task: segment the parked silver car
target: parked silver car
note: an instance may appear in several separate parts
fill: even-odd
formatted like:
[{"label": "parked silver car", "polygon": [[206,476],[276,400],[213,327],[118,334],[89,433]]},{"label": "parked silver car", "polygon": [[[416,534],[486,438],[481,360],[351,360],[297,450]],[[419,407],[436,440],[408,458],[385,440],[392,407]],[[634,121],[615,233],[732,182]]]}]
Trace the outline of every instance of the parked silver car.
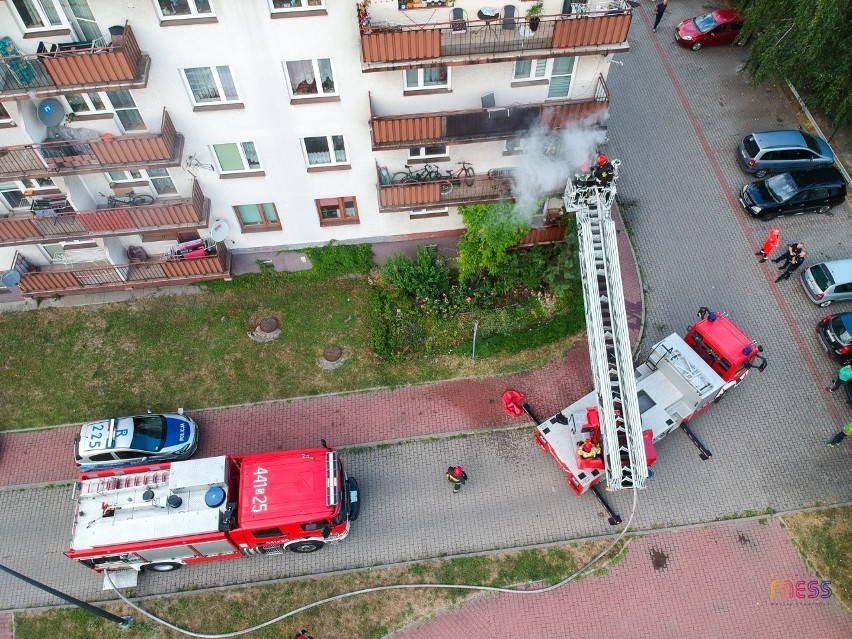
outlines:
[{"label": "parked silver car", "polygon": [[852,300],[852,258],[830,261],[817,264],[805,269],[801,277],[804,290],[810,299],[821,307],[825,307],[836,301]]}]

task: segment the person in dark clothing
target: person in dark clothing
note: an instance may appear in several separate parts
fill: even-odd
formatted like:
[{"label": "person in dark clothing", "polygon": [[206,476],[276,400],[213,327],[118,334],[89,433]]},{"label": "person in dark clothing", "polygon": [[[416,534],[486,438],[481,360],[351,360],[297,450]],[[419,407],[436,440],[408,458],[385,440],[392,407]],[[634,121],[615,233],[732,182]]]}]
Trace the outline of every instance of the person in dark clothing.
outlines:
[{"label": "person in dark clothing", "polygon": [[793,256],[786,264],[785,270],[783,272],[775,281],[776,283],[783,279],[788,280],[791,274],[801,266],[807,255],[806,251],[802,250],[801,252]]},{"label": "person in dark clothing", "polygon": [[452,466],[447,469],[445,476],[449,482],[453,484],[453,494],[457,494],[460,490],[467,480],[467,475],[461,466]]},{"label": "person in dark clothing", "polygon": [[786,251],[776,258],[772,260],[775,263],[784,262],[779,267],[779,270],[786,269],[789,263],[795,255],[800,254],[804,249],[804,244],[800,241],[795,243],[789,244]]},{"label": "person in dark clothing", "polygon": [[661,0],[656,4],[655,8],[656,14],[653,30],[655,32],[664,14],[668,4],[668,0]]},{"label": "person in dark clothing", "polygon": [[596,159],[596,166],[593,174],[596,182],[601,186],[607,186],[613,179],[614,168],[612,164],[605,155],[599,154]]}]

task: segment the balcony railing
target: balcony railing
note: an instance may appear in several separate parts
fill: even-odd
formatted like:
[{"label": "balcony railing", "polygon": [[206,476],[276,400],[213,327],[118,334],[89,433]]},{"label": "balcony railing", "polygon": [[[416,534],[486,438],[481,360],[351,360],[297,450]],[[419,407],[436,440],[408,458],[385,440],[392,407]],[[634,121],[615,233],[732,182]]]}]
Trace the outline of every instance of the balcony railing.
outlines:
[{"label": "balcony railing", "polygon": [[160,133],[133,134],[86,139],[66,139],[40,143],[0,148],[0,180],[15,180],[101,172],[120,169],[180,166],[184,137],[176,133],[168,113],[164,110]]},{"label": "balcony railing", "polygon": [[150,57],[142,53],[129,24],[115,29],[109,44],[97,41],[65,43],[60,45],[42,43],[37,54],[21,54],[8,37],[0,39],[0,76],[0,98],[6,100],[48,96],[69,93],[138,88],[146,86],[150,67]]},{"label": "balcony railing", "polygon": [[486,176],[474,176],[472,185],[468,185],[463,178],[453,183],[452,190],[448,193],[442,193],[441,185],[444,181],[421,182],[408,184],[390,185],[382,185],[378,186],[380,210],[389,211],[418,209],[446,205],[455,205],[497,201],[511,198],[511,180],[509,171],[501,171],[499,179]]},{"label": "balcony railing", "polygon": [[36,215],[31,212],[13,214],[6,218],[0,217],[0,246],[11,246],[39,242],[45,239],[73,239],[131,234],[154,231],[206,228],[209,214],[210,201],[202,192],[199,184],[194,182],[192,196],[188,198],[169,200],[147,206],[123,207],[64,213],[48,216],[42,214]]},{"label": "balcony railing", "polygon": [[224,244],[216,244],[216,254],[198,259],[187,260],[159,257],[135,263],[102,265],[87,263],[72,265],[54,265],[39,267],[22,274],[19,286],[24,297],[40,297],[148,287],[184,284],[216,279],[226,279],[230,277],[230,254]]},{"label": "balcony railing", "polygon": [[484,140],[503,139],[520,136],[538,125],[555,129],[571,124],[598,125],[604,123],[610,98],[604,78],[599,75],[593,97],[568,100],[552,100],[544,103],[470,110],[449,111],[397,116],[375,116],[371,118],[372,145],[374,150],[440,144],[454,144]]},{"label": "balcony railing", "polygon": [[632,18],[632,8],[623,0],[615,0],[609,9],[570,14],[542,16],[534,32],[524,18],[516,18],[504,28],[504,20],[466,20],[463,25],[451,22],[397,25],[371,25],[361,32],[362,72],[410,68],[414,62],[421,67],[428,61],[449,65],[469,64],[473,60],[495,62],[562,55],[596,54],[624,51],[628,50],[627,37]]}]

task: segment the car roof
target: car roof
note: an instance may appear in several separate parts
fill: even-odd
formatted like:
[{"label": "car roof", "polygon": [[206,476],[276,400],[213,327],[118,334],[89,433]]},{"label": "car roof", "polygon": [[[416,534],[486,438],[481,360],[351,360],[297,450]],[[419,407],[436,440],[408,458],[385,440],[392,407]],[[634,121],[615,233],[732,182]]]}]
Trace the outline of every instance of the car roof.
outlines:
[{"label": "car roof", "polygon": [[734,22],[741,21],[742,17],[740,13],[733,9],[718,9],[711,12],[711,13],[717,21]]},{"label": "car roof", "polygon": [[800,171],[790,171],[789,173],[799,187],[811,186],[817,184],[829,183],[834,184],[839,182],[845,184],[845,178],[837,168],[833,166],[829,166]]},{"label": "car roof", "polygon": [[769,131],[752,133],[753,137],[761,149],[780,147],[798,147],[807,146],[801,131],[797,130],[781,130],[777,131]]},{"label": "car roof", "polygon": [[822,263],[823,267],[830,272],[831,276],[835,283],[847,283],[852,282],[852,258],[848,258],[844,259],[828,261]]}]

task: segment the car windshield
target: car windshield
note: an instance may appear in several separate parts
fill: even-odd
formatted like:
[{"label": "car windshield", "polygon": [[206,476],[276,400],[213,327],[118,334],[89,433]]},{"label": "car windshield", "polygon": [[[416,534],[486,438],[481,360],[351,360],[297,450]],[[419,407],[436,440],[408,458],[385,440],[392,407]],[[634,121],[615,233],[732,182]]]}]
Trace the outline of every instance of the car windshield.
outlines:
[{"label": "car windshield", "polygon": [[159,415],[145,415],[147,416],[134,417],[134,431],[130,447],[131,449],[152,452],[157,452],[161,450],[165,442],[166,430],[166,421],[164,417]]},{"label": "car windshield", "polygon": [[712,14],[708,14],[700,17],[693,18],[693,22],[697,30],[702,33],[707,33],[718,25],[714,18]]},{"label": "car windshield", "polygon": [[768,191],[774,200],[779,203],[785,202],[797,193],[797,185],[790,174],[784,173],[772,177],[765,180],[765,184]]},{"label": "car windshield", "polygon": [[743,145],[750,158],[754,158],[758,153],[760,149],[755,140],[753,135],[750,135],[743,139]]},{"label": "car windshield", "polygon": [[833,280],[823,264],[818,264],[811,268],[811,274],[816,284],[821,291],[825,291],[833,282]]},{"label": "car windshield", "polygon": [[849,345],[852,341],[852,334],[850,334],[850,329],[852,329],[852,316],[847,315],[843,316],[836,316],[832,322],[832,327],[836,335],[839,342],[844,345]]},{"label": "car windshield", "polygon": [[802,135],[808,148],[816,153],[821,154],[821,149],[815,138],[808,133],[802,132]]}]

